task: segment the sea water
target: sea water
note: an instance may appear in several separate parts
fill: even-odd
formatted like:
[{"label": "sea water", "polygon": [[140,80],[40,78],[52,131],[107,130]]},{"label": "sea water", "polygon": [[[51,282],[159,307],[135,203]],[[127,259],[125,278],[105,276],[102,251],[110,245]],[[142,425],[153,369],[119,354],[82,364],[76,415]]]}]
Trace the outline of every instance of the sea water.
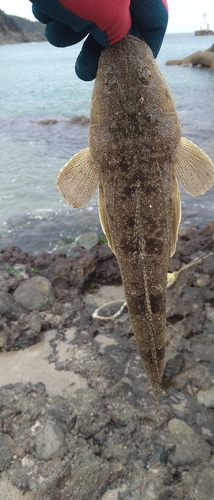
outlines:
[{"label": "sea water", "polygon": [[[71,209],[61,197],[56,186],[56,178],[60,169],[69,158],[81,149],[87,146],[88,124],[74,123],[70,119],[77,117],[89,117],[91,95],[93,82],[84,82],[75,77],[74,66],[81,44],[64,49],[58,49],[45,42],[0,46],[0,231],[0,248],[9,245],[17,245],[28,251],[45,249],[50,250],[56,246],[70,241],[81,232],[93,230],[101,234],[97,206],[97,194],[95,194],[88,206],[79,210]],[[165,62],[170,59],[179,59],[197,50],[204,50],[214,42],[214,36],[196,37],[192,34],[180,34],[178,35],[166,35],[157,61],[169,84],[174,97],[182,127],[183,135],[192,140],[209,154],[214,162],[214,101],[213,97],[214,79],[214,71],[209,69],[185,68],[178,66],[166,66]],[[182,224],[202,226],[214,219],[214,187],[205,196],[196,199],[188,196],[181,190],[182,206]]]}]

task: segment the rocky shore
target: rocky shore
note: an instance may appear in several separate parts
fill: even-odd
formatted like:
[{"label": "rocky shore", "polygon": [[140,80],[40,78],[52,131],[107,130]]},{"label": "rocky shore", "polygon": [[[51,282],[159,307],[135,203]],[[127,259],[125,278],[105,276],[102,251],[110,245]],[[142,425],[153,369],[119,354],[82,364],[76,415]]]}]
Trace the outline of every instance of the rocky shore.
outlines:
[{"label": "rocky shore", "polygon": [[214,44],[212,44],[211,47],[205,50],[201,51],[197,51],[181,59],[173,60],[168,60],[165,65],[178,65],[186,67],[187,66],[191,66],[201,68],[209,68],[213,70],[214,70]]},{"label": "rocky shore", "polygon": [[[100,243],[88,250],[78,246],[71,247],[69,252],[53,255],[43,253],[33,256],[16,247],[5,248],[0,251],[0,359],[1,364],[0,397],[0,500],[120,500],[193,500],[211,500],[214,495],[214,249],[214,222],[204,229],[181,229],[176,252],[170,262],[169,272],[177,271],[175,283],[168,289],[167,312],[167,346],[166,363],[160,398],[160,420],[157,414],[153,394],[139,355],[127,311],[115,320],[93,319],[92,314],[96,308],[113,300],[123,301],[124,295],[116,259],[106,245]],[[108,305],[103,307],[102,315],[111,316],[117,309]],[[210,256],[189,267],[183,267],[202,254]]]}]

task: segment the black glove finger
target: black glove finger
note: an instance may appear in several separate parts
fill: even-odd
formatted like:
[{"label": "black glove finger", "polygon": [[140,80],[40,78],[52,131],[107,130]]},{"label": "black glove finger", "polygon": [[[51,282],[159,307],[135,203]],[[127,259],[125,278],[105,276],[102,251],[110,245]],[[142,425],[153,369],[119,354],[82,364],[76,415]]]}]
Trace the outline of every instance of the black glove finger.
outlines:
[{"label": "black glove finger", "polygon": [[76,60],[75,69],[77,76],[81,79],[85,81],[90,81],[96,78],[96,76],[100,54],[103,49],[103,47],[97,43],[92,35],[89,35],[83,45],[80,53]]},{"label": "black glove finger", "polygon": [[131,0],[130,9],[132,21],[132,26],[129,34],[139,37],[143,37],[146,42],[150,47],[153,52],[155,58],[157,56],[159,51],[164,37],[167,25],[168,19],[168,15],[167,8],[165,4],[164,0],[153,0],[151,3],[151,0]]},{"label": "black glove finger", "polygon": [[57,21],[51,20],[47,23],[47,24],[45,32],[45,35],[48,41],[53,45],[57,47],[64,47],[72,45],[77,43],[81,40],[87,36],[87,32],[83,30],[79,32],[74,31],[70,26],[64,24]]},{"label": "black glove finger", "polygon": [[51,17],[50,17],[45,14],[33,4],[32,6],[32,10],[33,14],[37,20],[44,24],[47,24],[51,19]]}]

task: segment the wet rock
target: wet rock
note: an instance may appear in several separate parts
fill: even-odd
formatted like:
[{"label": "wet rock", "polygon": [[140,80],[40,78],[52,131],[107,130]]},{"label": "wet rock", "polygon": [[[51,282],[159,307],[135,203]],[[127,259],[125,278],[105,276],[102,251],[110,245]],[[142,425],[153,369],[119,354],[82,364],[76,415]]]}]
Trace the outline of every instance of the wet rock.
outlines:
[{"label": "wet rock", "polygon": [[10,387],[12,386],[2,386],[0,389],[0,410],[2,410],[6,407],[10,405],[14,400],[14,394],[10,392]]},{"label": "wet rock", "polygon": [[42,319],[40,315],[32,312],[28,315],[23,315],[19,318],[17,322],[11,322],[9,326],[5,325],[4,330],[4,342],[2,346],[5,350],[10,350],[19,348],[23,348],[24,346],[28,346],[34,343],[39,341],[41,337]]},{"label": "wet rock", "polygon": [[73,250],[76,246],[77,244],[76,242],[72,242],[72,243],[65,245],[54,248],[51,252],[51,255],[61,255],[72,256],[73,252]]},{"label": "wet rock", "polygon": [[7,469],[12,459],[12,452],[10,448],[7,444],[4,438],[0,432],[0,472],[1,472],[6,469]]},{"label": "wet rock", "polygon": [[47,422],[42,428],[39,432],[36,438],[36,455],[39,460],[49,461],[60,449],[65,443],[64,435],[60,427],[53,422]]},{"label": "wet rock", "polygon": [[91,389],[83,390],[85,389],[79,389],[76,393],[74,400],[72,397],[72,401],[74,404],[74,415],[76,418],[76,427],[81,434],[84,438],[88,438],[99,432],[111,420],[111,416],[106,407],[103,398],[101,398],[95,390]]},{"label": "wet rock", "polygon": [[1,350],[4,346],[6,342],[6,332],[2,331],[4,332],[0,331],[0,348]]},{"label": "wet rock", "polygon": [[14,298],[10,293],[4,292],[0,292],[0,315],[5,316],[9,319],[14,320],[18,319],[21,315],[26,313],[27,311],[26,307],[19,303],[18,304],[16,303]]},{"label": "wet rock", "polygon": [[54,302],[55,298],[53,289],[49,280],[41,276],[36,276],[24,282],[18,286],[14,293],[14,297],[16,301],[20,303],[25,307],[26,307],[31,311],[35,310],[42,311],[49,308]]},{"label": "wet rock", "polygon": [[173,436],[173,440],[176,446],[175,451],[171,456],[171,460],[173,465],[177,466],[184,465],[197,465],[204,462],[209,462],[211,449],[209,445],[187,424],[181,420],[175,418],[169,421],[168,427]]},{"label": "wet rock", "polygon": [[167,449],[166,448],[162,443],[160,446],[156,446],[154,450],[154,453],[151,461],[151,465],[156,465],[159,463],[166,465],[168,461],[169,454]]},{"label": "wet rock", "polygon": [[48,119],[46,120],[39,120],[37,123],[40,125],[55,125],[58,121],[55,119]]},{"label": "wet rock", "polygon": [[212,363],[214,359],[214,344],[211,338],[207,337],[209,338],[203,339],[193,339],[191,345],[194,356],[196,360],[205,361]]},{"label": "wet rock", "polygon": [[167,325],[166,331],[167,337],[167,341],[170,343],[173,338],[179,338],[180,340],[186,337],[187,333],[186,331],[185,318],[184,320],[176,322],[175,324],[171,324]]},{"label": "wet rock", "polygon": [[122,433],[116,430],[113,434],[106,437],[106,441],[104,445],[103,455],[107,460],[116,461],[124,466],[127,465],[128,461],[132,460],[136,460],[138,458],[138,454],[134,443],[127,443],[128,437],[126,432]]},{"label": "wet rock", "polygon": [[151,480],[147,482],[146,485],[144,492],[144,498],[148,499],[149,500],[155,500],[157,497],[158,493],[157,488],[154,481],[152,480]]},{"label": "wet rock", "polygon": [[[168,296],[167,317],[168,322],[173,323],[179,322],[184,318],[188,318],[191,314],[191,333],[200,333],[203,331],[204,315],[204,305],[203,298],[201,295],[201,289],[187,285],[185,277],[185,273],[181,273],[177,285],[178,289],[175,287],[169,290]],[[184,282],[184,286],[181,286],[182,281]]]},{"label": "wet rock", "polygon": [[208,321],[214,322],[214,308],[209,304],[205,304],[205,313],[206,319],[210,320]]},{"label": "wet rock", "polygon": [[182,353],[175,350],[170,347],[166,349],[166,359],[164,371],[163,378],[170,378],[175,375],[179,373],[181,369],[183,363],[184,357]]},{"label": "wet rock", "polygon": [[21,329],[25,331],[25,335],[27,336],[27,340],[30,340],[39,335],[41,331],[42,321],[42,319],[40,315],[35,313],[31,313],[27,316],[21,317],[18,321],[18,325]]},{"label": "wet rock", "polygon": [[186,388],[190,383],[192,385],[191,386],[196,388],[205,389],[209,388],[212,384],[213,377],[207,367],[197,362],[191,366],[183,371],[182,371],[177,375],[175,377],[173,381],[174,387],[179,388],[177,389],[182,389]]},{"label": "wet rock", "polygon": [[86,453],[83,460],[81,460],[77,467],[72,471],[72,477],[66,486],[65,491],[65,495],[69,496],[70,500],[76,500],[81,498],[81,500],[100,500],[106,489],[113,479],[117,477],[117,473],[115,473],[111,467],[110,463],[103,459],[90,453]]},{"label": "wet rock", "polygon": [[214,408],[214,386],[213,386],[206,390],[202,390],[198,391],[197,395],[197,399],[199,403],[200,403],[207,408]]},{"label": "wet rock", "polygon": [[88,250],[92,249],[94,247],[98,244],[99,240],[99,239],[96,233],[91,232],[87,232],[77,237],[75,241],[78,245]]},{"label": "wet rock", "polygon": [[200,471],[197,476],[196,481],[194,493],[194,500],[209,500],[213,497],[214,485],[214,471],[213,466],[207,466],[207,467]]},{"label": "wet rock", "polygon": [[169,403],[175,417],[184,420],[191,425],[195,423],[196,419],[196,415],[200,415],[201,417],[201,421],[204,421],[204,415],[201,416],[201,410],[200,406],[196,399],[185,391],[180,392],[182,391],[178,390],[180,391],[175,391],[171,392],[169,399]]},{"label": "wet rock", "polygon": [[11,467],[8,472],[7,475],[13,485],[15,486],[24,493],[25,492],[29,489],[29,478],[31,470],[27,467],[22,467],[21,460],[17,458],[13,461],[13,462]]},{"label": "wet rock", "polygon": [[73,124],[84,125],[89,125],[90,121],[90,118],[85,116],[86,115],[82,115],[78,116],[78,115],[72,118],[70,118],[69,123]]}]

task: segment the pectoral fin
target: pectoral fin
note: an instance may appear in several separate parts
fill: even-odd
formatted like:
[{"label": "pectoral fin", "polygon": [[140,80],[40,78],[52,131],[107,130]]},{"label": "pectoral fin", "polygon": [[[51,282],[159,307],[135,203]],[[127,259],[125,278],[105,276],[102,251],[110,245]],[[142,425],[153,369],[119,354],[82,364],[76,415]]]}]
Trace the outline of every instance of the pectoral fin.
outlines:
[{"label": "pectoral fin", "polygon": [[177,156],[175,164],[176,175],[178,180],[186,192],[187,193],[194,197],[202,196],[211,187],[214,182],[214,166],[211,160],[207,154],[206,154],[192,142],[187,139],[182,137],[180,144],[177,149]]},{"label": "pectoral fin", "polygon": [[98,204],[99,210],[99,214],[101,226],[106,237],[108,241],[108,244],[114,254],[115,252],[114,247],[110,232],[107,214],[106,209],[105,201],[102,183],[100,181],[99,185]]},{"label": "pectoral fin", "polygon": [[178,184],[175,176],[174,175],[172,190],[172,219],[171,240],[171,251],[170,256],[172,256],[175,252],[178,235],[178,232],[181,219],[181,205],[180,194]]},{"label": "pectoral fin", "polygon": [[75,208],[80,208],[86,205],[90,200],[93,195],[98,184],[99,172],[93,165],[90,153],[89,148],[85,148],[78,153],[69,161],[68,161],[60,171],[57,178],[57,186],[62,196],[66,202]]}]

